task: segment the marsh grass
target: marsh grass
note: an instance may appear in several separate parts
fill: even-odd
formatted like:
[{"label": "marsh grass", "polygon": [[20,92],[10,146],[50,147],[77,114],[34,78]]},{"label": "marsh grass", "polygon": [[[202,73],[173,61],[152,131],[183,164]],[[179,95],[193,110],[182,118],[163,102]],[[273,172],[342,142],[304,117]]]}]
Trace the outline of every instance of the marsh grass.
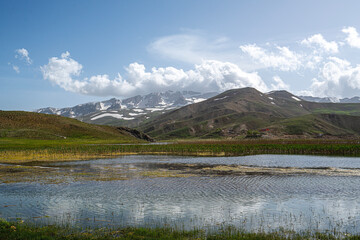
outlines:
[{"label": "marsh grass", "polygon": [[0,139],[0,162],[5,163],[17,163],[33,161],[56,161],[79,160],[102,158],[109,158],[124,155],[140,154],[167,155],[200,156],[239,156],[261,154],[291,154],[314,155],[343,156],[360,156],[360,147],[359,140],[243,140],[233,141],[229,140],[209,141],[189,141],[175,142],[171,144],[154,145],[138,144],[121,144],[115,141],[98,140],[94,141],[76,140],[67,141],[55,140],[57,141],[18,139],[14,140],[10,139]]},{"label": "marsh grass", "polygon": [[28,240],[39,239],[56,240],[60,239],[79,240],[91,239],[95,240],[112,239],[188,239],[205,239],[209,240],[232,239],[271,239],[275,240],[296,239],[360,239],[360,235],[351,235],[346,233],[334,232],[302,232],[288,231],[284,229],[280,229],[270,232],[247,232],[241,229],[230,226],[223,226],[216,230],[209,231],[205,229],[181,230],[182,229],[167,226],[159,227],[129,227],[119,228],[113,227],[91,228],[76,228],[68,226],[52,225],[40,225],[25,223],[21,220],[10,222],[4,220],[0,220],[0,239],[5,240]]},{"label": "marsh grass", "polygon": [[183,171],[175,170],[170,171],[165,168],[153,170],[154,169],[133,168],[130,173],[126,168],[124,169],[117,167],[103,167],[99,169],[93,169],[92,171],[88,171],[88,169],[59,167],[33,165],[37,163],[33,163],[26,165],[0,164],[0,183],[23,183],[25,182],[30,183],[53,184],[90,181],[114,181],[134,179],[139,178],[180,177],[188,177],[195,176],[195,174],[191,174]]}]

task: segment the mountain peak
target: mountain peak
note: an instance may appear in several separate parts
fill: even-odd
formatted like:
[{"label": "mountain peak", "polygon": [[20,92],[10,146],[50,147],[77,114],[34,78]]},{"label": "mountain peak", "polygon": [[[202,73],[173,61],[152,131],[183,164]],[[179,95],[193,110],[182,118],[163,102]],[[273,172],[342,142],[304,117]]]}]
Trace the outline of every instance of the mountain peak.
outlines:
[{"label": "mountain peak", "polygon": [[[175,91],[169,90],[165,92],[157,92],[151,93],[144,95],[138,95],[128,98],[122,100],[115,98],[98,102],[92,102],[78,105],[71,107],[56,109],[58,108],[51,108],[51,107],[35,110],[35,112],[41,113],[61,115],[62,116],[75,118],[87,115],[101,111],[102,112],[107,111],[114,112],[114,111],[118,112],[127,109],[135,109],[137,108],[163,110],[181,107],[189,104],[205,100],[217,94],[218,93],[208,93],[202,94],[198,92],[190,91]],[[132,119],[130,116],[128,119]]]},{"label": "mountain peak", "polygon": [[266,93],[267,96],[279,98],[284,99],[295,101],[302,101],[302,99],[289,92],[285,90],[275,90],[277,91],[273,91]]},{"label": "mountain peak", "polygon": [[227,95],[237,95],[242,94],[240,95],[257,94],[261,94],[261,92],[254,88],[250,87],[244,87],[246,88],[242,88],[232,89],[228,90],[218,95],[218,96]]}]

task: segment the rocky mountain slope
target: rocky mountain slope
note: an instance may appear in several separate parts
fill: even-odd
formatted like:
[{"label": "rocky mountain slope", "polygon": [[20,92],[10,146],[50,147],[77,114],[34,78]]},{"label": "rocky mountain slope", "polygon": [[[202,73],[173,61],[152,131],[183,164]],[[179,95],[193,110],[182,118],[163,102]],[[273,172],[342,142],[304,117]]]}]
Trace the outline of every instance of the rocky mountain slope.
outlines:
[{"label": "rocky mountain slope", "polygon": [[360,130],[357,126],[360,119],[360,103],[352,103],[360,100],[356,97],[348,99],[316,98],[312,97],[296,96],[286,91],[275,91],[267,93],[260,92],[253,88],[243,88],[230,90],[220,94],[212,93],[203,94],[196,92],[187,91],[179,92],[169,91],[161,93],[153,93],[143,96],[137,96],[121,100],[114,98],[106,101],[82,104],[69,108],[55,109],[51,108],[39,109],[38,112],[67,116],[78,119],[84,122],[125,127],[135,127],[158,139],[185,138],[244,137],[251,135],[273,138],[280,137],[312,137],[335,136],[359,136]]},{"label": "rocky mountain slope", "polygon": [[142,124],[140,129],[152,136],[159,139],[180,138],[189,138],[193,137],[208,138],[224,136],[231,137],[247,136],[253,132],[258,132],[254,135],[260,135],[270,137],[293,137],[296,135],[304,137],[330,136],[354,136],[360,134],[360,129],[354,124],[360,120],[360,104],[348,103],[321,103],[305,101],[294,95],[286,91],[277,91],[266,93],[262,93],[253,88],[243,88],[230,90],[202,102],[189,105],[164,114],[157,118]]},{"label": "rocky mountain slope", "polygon": [[39,113],[54,114],[72,118],[76,118],[82,121],[89,123],[122,126],[135,126],[139,123],[158,115],[186,105],[203,101],[218,94],[214,92],[202,94],[198,92],[188,91],[177,92],[171,91],[165,91],[167,92],[153,93],[143,96],[140,95],[121,100],[114,98],[105,101],[88,103],[77,105],[72,107],[56,109],[51,107],[39,109],[35,111]]}]

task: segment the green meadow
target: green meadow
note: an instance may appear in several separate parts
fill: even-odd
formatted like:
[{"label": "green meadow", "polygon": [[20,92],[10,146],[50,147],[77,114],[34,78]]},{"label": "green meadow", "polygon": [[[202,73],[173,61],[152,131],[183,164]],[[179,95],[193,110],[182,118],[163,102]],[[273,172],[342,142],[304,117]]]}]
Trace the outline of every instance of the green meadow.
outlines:
[{"label": "green meadow", "polygon": [[9,163],[36,161],[54,161],[92,159],[96,158],[113,157],[122,155],[139,154],[177,155],[192,156],[239,156],[259,154],[290,154],[313,155],[342,156],[360,156],[360,146],[359,141],[355,140],[242,140],[232,141],[228,140],[190,141],[184,141],[172,142],[165,144],[144,144],[122,143],[116,140],[40,140],[18,139],[0,139],[0,162]]}]

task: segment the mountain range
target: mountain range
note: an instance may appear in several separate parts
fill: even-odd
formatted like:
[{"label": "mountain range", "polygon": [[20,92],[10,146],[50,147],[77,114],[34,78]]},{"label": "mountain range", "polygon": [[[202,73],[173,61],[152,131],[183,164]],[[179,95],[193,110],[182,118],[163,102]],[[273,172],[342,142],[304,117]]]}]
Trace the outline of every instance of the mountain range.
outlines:
[{"label": "mountain range", "polygon": [[356,97],[349,99],[322,98],[303,96],[296,96],[286,91],[275,91],[263,93],[253,88],[231,89],[221,94],[213,93],[201,93],[189,91],[178,92],[170,91],[159,93],[153,93],[143,96],[137,96],[121,100],[114,98],[106,101],[82,104],[69,108],[56,109],[52,108],[40,109],[36,112],[61,115],[79,119],[83,122],[128,127],[134,127],[157,139],[200,138],[209,138],[228,137],[232,138],[261,136],[266,138],[331,137],[348,137],[360,135],[360,128],[357,124],[360,120],[360,98]]},{"label": "mountain range", "polygon": [[271,138],[340,137],[358,136],[360,133],[360,103],[322,103],[305,101],[294,95],[286,91],[276,91],[267,93],[263,93],[253,88],[243,88],[230,90],[208,99],[199,103],[191,104],[164,114],[159,117],[140,125],[140,129],[151,136],[158,139],[185,138],[244,137],[250,137],[259,136]]},{"label": "mountain range", "polygon": [[143,96],[139,95],[122,100],[114,98],[104,101],[87,103],[65,108],[55,108],[49,107],[36,110],[34,111],[38,113],[53,114],[72,118],[76,118],[82,121],[89,123],[122,126],[136,126],[141,122],[158,115],[183,106],[203,101],[218,94],[217,92],[202,93],[191,91],[165,91],[167,92],[151,93]]},{"label": "mountain range", "polygon": [[300,98],[307,101],[314,102],[331,103],[360,103],[360,97],[344,98],[329,97],[325,97],[321,98],[322,97],[304,96],[299,96],[299,98]]}]

